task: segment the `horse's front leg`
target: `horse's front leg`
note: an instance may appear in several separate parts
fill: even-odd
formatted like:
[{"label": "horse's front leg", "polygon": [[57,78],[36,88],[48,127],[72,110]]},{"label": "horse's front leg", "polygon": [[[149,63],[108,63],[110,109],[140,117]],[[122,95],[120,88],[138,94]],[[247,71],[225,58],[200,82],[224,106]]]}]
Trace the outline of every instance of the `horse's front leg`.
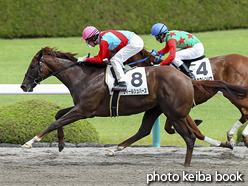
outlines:
[{"label": "horse's front leg", "polygon": [[84,119],[83,114],[81,109],[77,107],[73,107],[72,109],[60,118],[54,122],[50,125],[49,125],[47,129],[46,129],[42,132],[36,136],[32,139],[25,143],[22,147],[27,148],[31,148],[33,143],[38,142],[47,135],[51,132],[57,129],[61,128],[66,125],[76,121],[80,119]]},{"label": "horse's front leg", "polygon": [[145,113],[143,117],[142,123],[140,128],[136,134],[130,138],[121,143],[116,147],[114,149],[110,149],[106,154],[107,155],[113,156],[116,151],[120,151],[137,141],[150,134],[151,131],[154,124],[154,123],[159,116],[162,112],[157,108],[154,107],[154,108],[147,111]]},{"label": "horse's front leg", "polygon": [[63,142],[64,136],[63,127],[59,127],[57,131],[58,133],[58,144],[59,152],[60,152],[64,149],[65,145],[64,140]]},{"label": "horse's front leg", "polygon": [[[64,149],[65,145],[64,140],[63,142],[64,136],[63,128],[61,127],[59,127],[57,131],[58,133],[58,142],[59,152],[60,152]],[[58,111],[56,115],[55,114],[55,119],[57,120],[59,119],[64,115],[70,111],[73,107],[68,107],[70,108],[63,109]]]},{"label": "horse's front leg", "polygon": [[[242,115],[240,119],[227,131],[227,141],[226,143],[227,147],[231,148],[232,149],[235,145],[235,139],[234,141],[233,136],[238,129],[244,124],[245,124],[248,118],[248,113],[247,109],[243,108],[241,108],[239,109]],[[248,139],[245,134],[243,134],[245,130],[244,130],[242,134],[243,135],[244,143],[248,148]],[[247,134],[248,136],[248,133]]]},{"label": "horse's front leg", "polygon": [[239,119],[227,132],[227,141],[225,145],[227,147],[231,149],[233,149],[233,148],[235,145],[235,139],[234,141],[233,136],[240,126],[242,126],[242,124]]}]

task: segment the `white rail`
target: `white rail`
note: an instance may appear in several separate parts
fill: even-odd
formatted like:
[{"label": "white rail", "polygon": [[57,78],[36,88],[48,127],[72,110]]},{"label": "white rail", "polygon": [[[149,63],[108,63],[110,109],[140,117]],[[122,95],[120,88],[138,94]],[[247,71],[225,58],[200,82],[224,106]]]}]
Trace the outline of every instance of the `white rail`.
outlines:
[{"label": "white rail", "polygon": [[42,84],[38,85],[34,88],[33,92],[22,92],[24,91],[20,88],[20,84],[0,84],[0,95],[63,95],[70,94],[70,93],[66,86],[62,84]]}]

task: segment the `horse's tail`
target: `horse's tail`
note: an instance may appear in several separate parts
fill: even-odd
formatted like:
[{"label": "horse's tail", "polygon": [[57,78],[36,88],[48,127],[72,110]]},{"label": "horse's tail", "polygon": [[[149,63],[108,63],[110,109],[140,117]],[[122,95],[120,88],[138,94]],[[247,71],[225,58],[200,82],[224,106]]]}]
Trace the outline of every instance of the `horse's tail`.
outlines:
[{"label": "horse's tail", "polygon": [[199,90],[203,93],[208,95],[215,91],[220,91],[227,96],[232,99],[243,99],[247,97],[248,93],[248,86],[243,86],[235,85],[218,80],[219,81],[212,81],[208,80],[200,81],[192,80],[193,85]]}]

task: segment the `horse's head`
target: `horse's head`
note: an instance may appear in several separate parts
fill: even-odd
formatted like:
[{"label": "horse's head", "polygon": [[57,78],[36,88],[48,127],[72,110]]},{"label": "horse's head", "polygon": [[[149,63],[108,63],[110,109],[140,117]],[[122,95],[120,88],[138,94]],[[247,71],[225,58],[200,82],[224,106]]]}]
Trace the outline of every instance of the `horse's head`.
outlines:
[{"label": "horse's head", "polygon": [[44,69],[48,67],[46,67],[43,62],[44,58],[44,56],[42,50],[44,49],[41,49],[33,58],[28,68],[27,73],[26,73],[22,84],[21,87],[24,92],[32,92],[34,87],[38,84],[47,76],[49,72],[47,68],[46,70]]},{"label": "horse's head", "polygon": [[[34,87],[38,84],[43,80],[53,75],[55,75],[59,73],[63,67],[64,64],[59,65],[57,64],[53,64],[53,62],[58,61],[58,59],[66,60],[72,62],[74,65],[77,60],[74,56],[78,54],[73,54],[68,52],[66,53],[61,52],[56,50],[55,48],[45,47],[40,50],[33,58],[26,73],[22,84],[21,87],[25,92],[32,92]],[[54,58],[58,58],[55,61]]]}]

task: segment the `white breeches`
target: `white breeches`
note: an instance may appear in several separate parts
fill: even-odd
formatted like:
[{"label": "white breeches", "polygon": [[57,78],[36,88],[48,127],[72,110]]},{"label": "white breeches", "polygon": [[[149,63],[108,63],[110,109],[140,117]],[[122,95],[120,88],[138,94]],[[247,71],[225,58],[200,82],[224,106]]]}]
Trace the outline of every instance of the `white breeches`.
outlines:
[{"label": "white breeches", "polygon": [[201,57],[204,53],[204,48],[202,43],[196,43],[192,48],[180,49],[177,50],[175,58],[172,62],[176,67],[182,66],[183,62],[182,60],[186,60],[193,59]]},{"label": "white breeches", "polygon": [[138,35],[134,34],[134,36],[132,37],[127,45],[119,50],[110,60],[110,62],[113,67],[114,71],[115,71],[118,82],[123,81],[125,81],[123,69],[121,68],[124,68],[123,62],[124,62],[142,50],[144,46],[144,42],[143,41]]}]

